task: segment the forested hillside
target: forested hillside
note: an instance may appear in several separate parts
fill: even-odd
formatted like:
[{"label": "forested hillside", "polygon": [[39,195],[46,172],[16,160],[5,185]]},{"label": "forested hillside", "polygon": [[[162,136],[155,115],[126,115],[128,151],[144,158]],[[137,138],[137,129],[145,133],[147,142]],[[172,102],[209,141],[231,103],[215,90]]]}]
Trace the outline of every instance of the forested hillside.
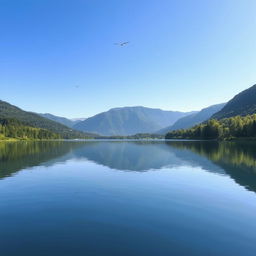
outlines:
[{"label": "forested hillside", "polygon": [[57,134],[45,129],[37,128],[32,127],[23,125],[22,123],[14,119],[0,119],[0,140],[7,139],[40,139],[38,140],[47,139],[59,139],[62,137],[58,134]]},{"label": "forested hillside", "polygon": [[92,134],[76,131],[59,123],[40,116],[34,113],[25,111],[4,101],[0,101],[0,118],[3,120],[10,120],[10,119],[19,121],[22,125],[37,128],[45,129],[53,133],[59,134],[62,138],[82,138],[90,136],[92,136]]},{"label": "forested hillside", "polygon": [[187,129],[171,131],[166,134],[166,139],[172,139],[176,138],[181,139],[224,139],[241,138],[256,137],[256,114],[251,115],[243,116],[238,116],[229,118],[225,118],[220,120],[212,119],[204,123],[197,125],[190,129]]},{"label": "forested hillside", "polygon": [[212,116],[212,118],[217,119],[227,118],[230,117],[239,115],[243,116],[250,115],[256,113],[256,85],[255,85],[238,94],[225,105],[225,107],[218,112]]}]

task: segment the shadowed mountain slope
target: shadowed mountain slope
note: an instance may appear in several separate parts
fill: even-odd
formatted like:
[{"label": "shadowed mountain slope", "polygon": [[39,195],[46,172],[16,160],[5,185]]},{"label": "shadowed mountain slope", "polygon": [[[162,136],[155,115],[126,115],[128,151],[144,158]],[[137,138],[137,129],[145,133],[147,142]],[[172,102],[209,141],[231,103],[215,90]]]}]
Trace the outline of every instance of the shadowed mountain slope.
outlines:
[{"label": "shadowed mountain slope", "polygon": [[161,134],[165,134],[169,131],[183,129],[191,128],[191,127],[207,120],[215,113],[222,109],[225,105],[225,103],[223,103],[219,104],[213,105],[203,109],[200,111],[184,117],[178,120],[172,125],[158,131],[157,133]]},{"label": "shadowed mountain slope", "polygon": [[218,112],[211,117],[217,119],[227,118],[239,115],[243,116],[248,115],[250,115],[256,113],[256,85],[253,85],[253,86],[245,90],[238,94],[233,98]]}]

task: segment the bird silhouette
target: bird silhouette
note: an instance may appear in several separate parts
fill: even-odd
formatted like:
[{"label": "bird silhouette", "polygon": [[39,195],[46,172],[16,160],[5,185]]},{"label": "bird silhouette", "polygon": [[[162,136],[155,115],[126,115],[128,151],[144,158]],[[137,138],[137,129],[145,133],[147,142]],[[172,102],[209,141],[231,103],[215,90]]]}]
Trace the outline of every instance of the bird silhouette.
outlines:
[{"label": "bird silhouette", "polygon": [[115,45],[117,45],[121,46],[121,47],[126,45],[130,43],[129,41],[125,41],[127,42],[115,43]]}]

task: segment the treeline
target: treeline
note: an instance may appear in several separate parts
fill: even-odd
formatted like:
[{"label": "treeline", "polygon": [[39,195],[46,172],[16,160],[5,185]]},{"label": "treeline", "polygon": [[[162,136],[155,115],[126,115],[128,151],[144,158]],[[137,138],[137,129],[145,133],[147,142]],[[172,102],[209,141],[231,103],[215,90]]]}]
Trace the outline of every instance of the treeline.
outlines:
[{"label": "treeline", "polygon": [[256,114],[251,115],[243,116],[237,116],[229,118],[226,118],[219,120],[212,119],[208,121],[195,126],[189,129],[184,129],[172,131],[168,132],[165,137],[167,139],[222,139],[245,138],[252,137],[256,137]]},{"label": "treeline", "polygon": [[36,140],[49,139],[59,139],[62,137],[58,134],[52,132],[45,129],[31,127],[23,124],[17,120],[13,119],[0,119],[0,139],[32,139]]}]

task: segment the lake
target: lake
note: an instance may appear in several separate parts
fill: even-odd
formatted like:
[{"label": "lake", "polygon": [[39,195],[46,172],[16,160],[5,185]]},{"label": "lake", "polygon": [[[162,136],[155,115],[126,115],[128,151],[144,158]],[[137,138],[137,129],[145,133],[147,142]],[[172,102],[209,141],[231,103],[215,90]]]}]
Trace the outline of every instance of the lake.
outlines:
[{"label": "lake", "polygon": [[183,255],[256,256],[256,142],[222,142],[178,141],[93,141],[87,142],[59,141],[57,142],[0,142],[0,256],[68,256],[109,255],[113,256],[140,255],[150,256]]}]

